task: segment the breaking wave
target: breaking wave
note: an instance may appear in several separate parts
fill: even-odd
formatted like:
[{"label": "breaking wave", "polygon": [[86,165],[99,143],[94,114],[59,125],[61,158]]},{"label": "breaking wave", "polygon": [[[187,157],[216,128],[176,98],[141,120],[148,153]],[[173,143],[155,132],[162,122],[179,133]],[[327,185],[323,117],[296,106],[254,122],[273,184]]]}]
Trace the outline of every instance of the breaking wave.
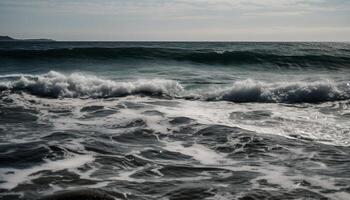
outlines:
[{"label": "breaking wave", "polygon": [[272,83],[265,83],[249,79],[247,80],[235,82],[231,87],[224,89],[220,89],[213,92],[207,93],[204,95],[206,100],[222,100],[236,102],[255,102],[278,103],[316,103],[328,101],[336,101],[350,99],[350,87],[349,83],[337,84],[331,81],[304,82]]},{"label": "breaking wave", "polygon": [[219,52],[213,50],[203,49],[191,49],[169,48],[130,47],[108,48],[97,48],[71,48],[36,50],[0,50],[0,58],[20,60],[31,59],[45,60],[46,59],[78,59],[101,60],[136,59],[159,60],[166,60],[183,61],[207,64],[220,64],[224,65],[235,64],[271,64],[279,66],[299,66],[306,67],[310,66],[323,67],[346,67],[350,66],[350,57],[346,54],[339,55],[335,54],[302,54],[298,55],[292,54],[282,54],[255,50],[247,51],[240,50]]},{"label": "breaking wave", "polygon": [[110,80],[106,80],[93,76],[88,76],[77,73],[73,73],[69,75],[65,75],[51,70],[49,73],[37,76],[27,76],[25,75],[19,76],[17,80],[6,82],[2,82],[0,85],[0,90],[9,90],[13,92],[22,91],[35,95],[43,97],[60,98],[64,97],[71,98],[100,98],[117,97],[138,94],[173,96],[183,90],[182,86],[175,81],[158,79],[148,80],[140,80],[133,82],[117,82]]},{"label": "breaking wave", "polygon": [[102,98],[119,97],[131,95],[143,95],[161,97],[183,98],[193,100],[216,101],[228,101],[240,103],[252,102],[273,103],[317,103],[321,102],[346,100],[350,99],[350,83],[337,83],[327,80],[312,82],[285,82],[267,83],[249,79],[235,82],[230,86],[221,88],[209,88],[198,90],[186,90],[178,81],[161,79],[139,80],[127,82],[120,82],[102,79],[95,76],[88,76],[77,73],[66,75],[51,70],[49,73],[41,75],[9,75],[1,76],[0,89],[3,93],[4,91],[17,92],[26,92],[30,94],[42,97],[57,98]]}]

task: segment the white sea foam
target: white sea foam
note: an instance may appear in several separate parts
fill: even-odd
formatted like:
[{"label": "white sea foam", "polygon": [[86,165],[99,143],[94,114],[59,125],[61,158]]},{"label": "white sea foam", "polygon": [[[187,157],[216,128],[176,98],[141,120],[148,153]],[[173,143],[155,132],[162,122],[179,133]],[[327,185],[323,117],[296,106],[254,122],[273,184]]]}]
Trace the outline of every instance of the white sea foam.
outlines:
[{"label": "white sea foam", "polygon": [[6,89],[14,91],[25,91],[35,95],[47,97],[52,97],[56,98],[61,97],[67,97],[71,98],[78,97],[92,97],[96,98],[101,97],[113,97],[124,96],[134,94],[140,94],[163,95],[173,96],[184,89],[182,87],[177,81],[158,79],[146,80],[139,80],[131,82],[118,82],[110,80],[107,80],[93,76],[84,75],[77,73],[73,73],[69,75],[65,75],[61,73],[52,71],[44,75],[32,76],[25,76],[23,75],[19,76],[17,80],[3,83],[0,87],[2,90]]},{"label": "white sea foam", "polygon": [[67,158],[63,160],[51,161],[49,161],[41,165],[26,169],[14,169],[4,168],[0,169],[0,173],[2,177],[2,179],[6,181],[6,182],[0,184],[0,188],[6,189],[10,189],[14,188],[19,184],[26,181],[30,181],[37,176],[33,175],[39,172],[47,170],[52,171],[57,171],[67,169],[74,169],[79,167],[87,163],[93,162],[95,158],[91,155],[74,155],[74,156]]},{"label": "white sea foam", "polygon": [[226,164],[227,160],[224,154],[218,153],[202,145],[198,144],[194,144],[191,146],[187,147],[183,146],[184,145],[179,142],[168,142],[164,143],[167,144],[163,148],[169,151],[178,152],[184,155],[187,155],[198,161],[203,164],[208,165]]}]

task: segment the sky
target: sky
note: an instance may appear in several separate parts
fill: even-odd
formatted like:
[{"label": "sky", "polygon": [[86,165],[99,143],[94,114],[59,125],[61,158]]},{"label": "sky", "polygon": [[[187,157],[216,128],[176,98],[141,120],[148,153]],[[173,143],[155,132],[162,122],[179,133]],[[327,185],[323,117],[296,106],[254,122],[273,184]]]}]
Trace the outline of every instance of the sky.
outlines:
[{"label": "sky", "polygon": [[350,41],[350,0],[69,0],[0,0],[0,35],[7,35],[17,38],[49,38],[57,40],[82,41],[88,40],[105,41]]}]

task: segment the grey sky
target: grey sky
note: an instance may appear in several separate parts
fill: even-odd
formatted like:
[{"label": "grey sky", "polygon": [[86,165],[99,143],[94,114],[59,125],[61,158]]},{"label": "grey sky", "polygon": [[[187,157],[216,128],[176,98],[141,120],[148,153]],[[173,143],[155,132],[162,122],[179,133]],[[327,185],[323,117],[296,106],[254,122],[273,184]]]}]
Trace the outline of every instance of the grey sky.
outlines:
[{"label": "grey sky", "polygon": [[19,38],[51,38],[59,40],[171,40],[192,41],[196,40],[205,41],[344,41],[350,41],[350,0],[344,0],[77,0],[73,1],[63,0],[0,0],[0,35],[8,35]]}]

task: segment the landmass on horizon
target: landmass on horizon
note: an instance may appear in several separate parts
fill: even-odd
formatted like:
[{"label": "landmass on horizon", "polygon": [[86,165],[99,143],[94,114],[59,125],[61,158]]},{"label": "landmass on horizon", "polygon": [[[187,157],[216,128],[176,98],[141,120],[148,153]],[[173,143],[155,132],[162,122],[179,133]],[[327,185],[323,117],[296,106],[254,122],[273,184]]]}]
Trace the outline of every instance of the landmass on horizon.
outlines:
[{"label": "landmass on horizon", "polygon": [[9,36],[0,36],[0,40],[1,42],[5,41],[8,42],[6,41],[13,42],[11,41],[19,42],[23,41],[24,42],[33,41],[37,42],[40,41],[44,41],[53,42],[56,40],[43,38],[37,39],[16,39]]}]

